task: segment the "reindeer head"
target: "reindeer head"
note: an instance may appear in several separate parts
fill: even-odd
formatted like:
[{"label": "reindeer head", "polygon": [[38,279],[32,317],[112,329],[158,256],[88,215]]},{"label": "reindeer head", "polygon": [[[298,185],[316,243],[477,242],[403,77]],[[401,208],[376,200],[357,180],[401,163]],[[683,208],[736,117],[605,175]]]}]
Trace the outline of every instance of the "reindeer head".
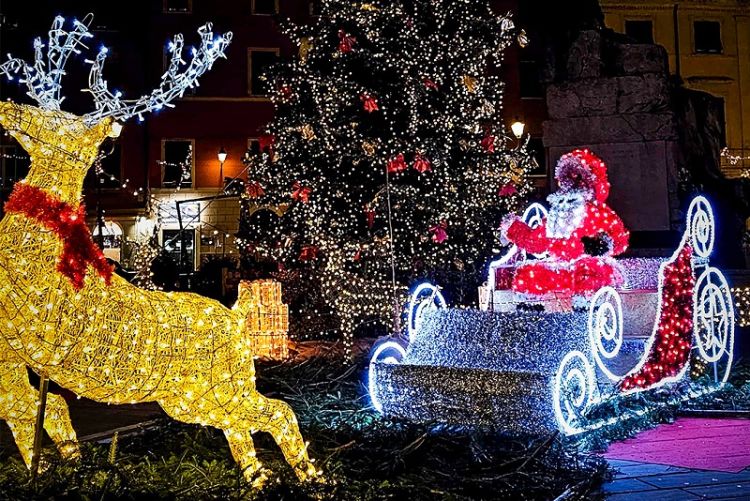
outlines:
[{"label": "reindeer head", "polygon": [[19,81],[28,87],[27,95],[38,103],[38,107],[18,104],[9,101],[0,103],[0,124],[19,141],[32,158],[32,171],[47,168],[56,170],[81,169],[84,175],[96,156],[99,146],[105,138],[118,136],[122,126],[119,122],[135,116],[142,118],[144,113],[172,106],[171,101],[182,96],[187,88],[198,86],[198,78],[211,68],[218,58],[225,57],[224,51],[232,38],[231,32],[215,37],[211,31],[212,26],[210,22],[198,29],[201,40],[200,48],[192,48],[192,58],[189,64],[182,60],[183,35],[176,35],[170,45],[171,59],[169,67],[162,76],[160,85],[150,93],[134,100],[123,100],[119,92],[111,92],[102,75],[108,49],[102,47],[94,59],[85,61],[91,64],[87,92],[91,93],[94,100],[95,110],[81,117],[61,111],[61,79],[65,72],[64,67],[71,53],[80,54],[81,48],[86,49],[85,40],[94,37],[87,29],[94,16],[90,14],[82,21],[73,21],[73,30],[65,31],[63,17],[56,17],[50,29],[45,61],[42,41],[38,37],[34,42],[35,56],[33,66],[8,54],[8,60],[0,65],[0,72],[12,80],[18,76]]}]

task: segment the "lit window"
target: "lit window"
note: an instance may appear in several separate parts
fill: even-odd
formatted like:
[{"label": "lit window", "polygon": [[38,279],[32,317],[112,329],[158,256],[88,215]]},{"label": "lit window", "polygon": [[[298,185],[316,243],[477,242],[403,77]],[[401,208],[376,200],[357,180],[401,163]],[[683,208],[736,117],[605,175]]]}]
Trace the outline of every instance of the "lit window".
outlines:
[{"label": "lit window", "polygon": [[162,141],[162,154],[161,169],[162,187],[169,188],[188,188],[192,187],[192,175],[194,160],[193,141],[188,139],[167,139]]},{"label": "lit window", "polygon": [[[195,246],[195,230],[186,228],[181,233],[179,229],[166,229],[162,230],[162,246],[165,252],[177,266],[179,270],[194,270],[195,266],[196,251]],[[184,243],[185,248],[182,247]]]},{"label": "lit window", "polygon": [[166,13],[192,13],[192,0],[163,0],[163,11]]},{"label": "lit window", "polygon": [[271,15],[278,14],[279,10],[279,0],[252,0],[251,9],[252,14],[259,15]]},{"label": "lit window", "polygon": [[653,29],[653,23],[649,20],[625,20],[625,31],[626,35],[637,43],[648,44],[654,44]]},{"label": "lit window", "polygon": [[248,94],[256,96],[267,96],[269,92],[268,84],[265,79],[265,74],[270,67],[278,61],[279,53],[279,49],[275,48],[252,48],[248,50]]},{"label": "lit window", "polygon": [[694,21],[694,35],[695,53],[720,54],[723,50],[721,38],[721,32],[720,23],[716,21]]}]

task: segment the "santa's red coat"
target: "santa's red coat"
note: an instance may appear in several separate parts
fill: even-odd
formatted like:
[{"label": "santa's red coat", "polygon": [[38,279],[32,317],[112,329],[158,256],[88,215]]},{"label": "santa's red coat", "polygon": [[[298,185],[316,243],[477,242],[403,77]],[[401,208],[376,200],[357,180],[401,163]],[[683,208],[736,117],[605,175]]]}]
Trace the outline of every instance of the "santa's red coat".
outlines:
[{"label": "santa's red coat", "polygon": [[[527,263],[517,268],[513,282],[513,289],[519,292],[538,294],[554,292],[591,293],[606,285],[614,285],[619,279],[610,257],[620,254],[626,250],[629,242],[629,233],[620,218],[605,202],[594,200],[586,203],[586,211],[579,227],[568,236],[563,238],[549,237],[546,232],[546,218],[538,227],[532,228],[520,220],[513,221],[507,232],[507,238],[519,248],[530,253],[539,254],[546,252],[549,256],[544,260]],[[590,256],[585,253],[582,237],[596,237],[603,233],[608,235],[612,242],[610,250],[602,256]]]}]

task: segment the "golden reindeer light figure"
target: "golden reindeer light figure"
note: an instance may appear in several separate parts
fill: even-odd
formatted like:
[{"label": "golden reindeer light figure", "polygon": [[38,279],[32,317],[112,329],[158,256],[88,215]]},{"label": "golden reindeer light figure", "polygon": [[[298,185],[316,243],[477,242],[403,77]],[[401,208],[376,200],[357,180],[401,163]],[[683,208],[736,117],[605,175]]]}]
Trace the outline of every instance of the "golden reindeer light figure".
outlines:
[{"label": "golden reindeer light figure", "polygon": [[[75,22],[71,32],[63,30],[64,19],[57,17],[50,30],[46,66],[39,38],[35,42],[35,65],[10,57],[0,68],[9,78],[19,74],[39,106],[0,102],[0,123],[27,151],[32,161],[27,179],[17,184],[5,207],[6,215],[0,222],[0,416],[9,422],[24,460],[29,463],[38,395],[28,382],[25,366],[83,397],[110,403],[157,402],[171,417],[184,422],[218,427],[224,432],[233,455],[248,480],[262,481],[265,477],[254,450],[251,434],[258,431],[270,432],[300,480],[319,475],[308,456],[294,413],[286,403],[264,397],[256,389],[251,341],[244,330],[243,296],[231,310],[214,301],[194,294],[142,290],[113,274],[83,222],[85,215],[80,200],[84,178],[105,138],[119,134],[118,119],[122,120],[166,106],[196,82],[224,52],[232,33],[214,37],[209,23],[199,29],[202,45],[194,50],[189,64],[181,61],[183,38],[178,34],[170,45],[171,63],[158,88],[139,99],[127,101],[110,92],[101,74],[107,51],[103,48],[92,63],[87,91],[94,95],[95,111],[80,117],[60,110],[60,80],[66,60],[90,36],[87,22]],[[49,410],[43,425],[65,455],[77,454],[76,440],[64,400],[50,394]]]}]

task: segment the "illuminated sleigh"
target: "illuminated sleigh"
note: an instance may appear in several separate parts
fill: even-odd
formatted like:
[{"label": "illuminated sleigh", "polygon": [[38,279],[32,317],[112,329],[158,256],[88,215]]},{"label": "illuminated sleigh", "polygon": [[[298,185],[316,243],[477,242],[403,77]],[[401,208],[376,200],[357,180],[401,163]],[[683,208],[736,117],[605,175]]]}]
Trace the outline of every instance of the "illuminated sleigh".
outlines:
[{"label": "illuminated sleigh", "polygon": [[[626,283],[620,290],[605,286],[592,297],[587,311],[576,311],[564,296],[541,299],[546,311],[518,310],[510,292],[498,288],[497,270],[532,257],[513,247],[490,267],[488,281],[480,295],[480,310],[448,308],[437,286],[422,284],[413,291],[408,306],[407,339],[391,338],[377,345],[370,360],[368,386],[373,405],[379,412],[412,420],[487,425],[511,432],[535,432],[557,428],[568,435],[607,425],[612,421],[589,417],[594,405],[621,394],[634,393],[682,381],[694,356],[704,360],[712,383],[681,393],[685,399],[717,388],[727,380],[731,369],[734,332],[734,312],[729,288],[722,272],[709,264],[716,234],[711,207],[704,197],[696,197],[688,209],[687,228],[671,259],[662,260],[622,260]],[[653,356],[671,323],[676,321],[686,339],[680,339],[683,357],[654,379],[642,375],[652,370]],[[679,289],[682,303],[680,315],[667,316],[677,299],[667,294],[680,279],[687,284]],[[534,203],[522,217],[529,224],[539,223],[545,215],[544,208]],[[677,278],[675,269],[684,275]]]}]

